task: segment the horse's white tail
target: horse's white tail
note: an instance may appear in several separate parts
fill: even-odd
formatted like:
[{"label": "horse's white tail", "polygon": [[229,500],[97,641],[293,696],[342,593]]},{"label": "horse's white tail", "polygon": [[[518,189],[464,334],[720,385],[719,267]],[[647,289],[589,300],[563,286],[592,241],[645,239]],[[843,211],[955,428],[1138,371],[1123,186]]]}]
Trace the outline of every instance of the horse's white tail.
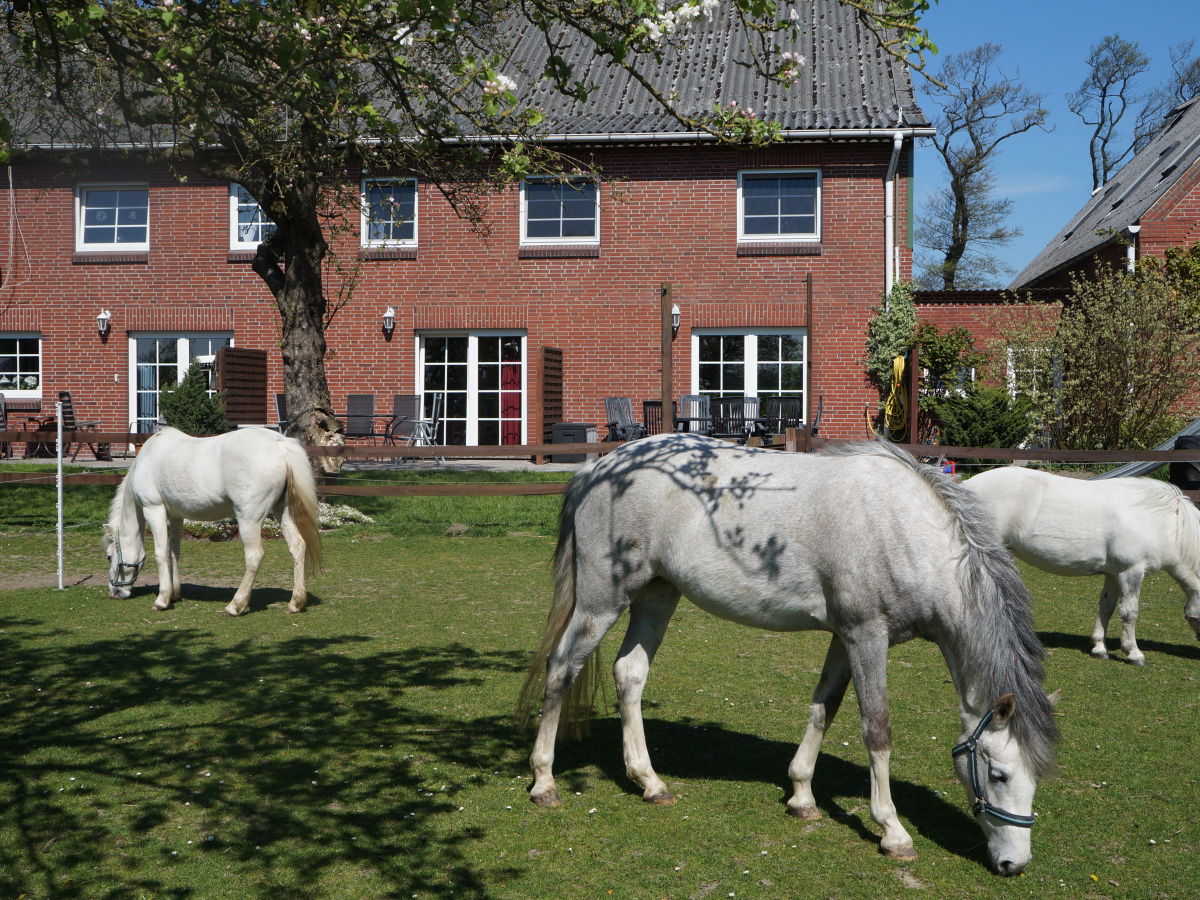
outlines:
[{"label": "horse's white tail", "polygon": [[[576,599],[575,532],[575,511],[587,485],[586,475],[581,472],[574,477],[568,487],[560,515],[558,540],[555,556],[555,593],[542,640],[525,678],[519,697],[515,718],[518,728],[526,729],[535,705],[540,703],[545,684],[549,656],[560,641],[575,611]],[[592,711],[594,697],[599,684],[599,659],[597,653],[593,653],[572,683],[563,701],[562,719],[573,737],[581,736]]]},{"label": "horse's white tail", "polygon": [[310,574],[320,569],[322,562],[322,551],[318,517],[318,502],[315,480],[307,454],[300,443],[293,439],[286,439],[282,446],[286,466],[287,504],[292,519],[305,543],[305,572]]}]

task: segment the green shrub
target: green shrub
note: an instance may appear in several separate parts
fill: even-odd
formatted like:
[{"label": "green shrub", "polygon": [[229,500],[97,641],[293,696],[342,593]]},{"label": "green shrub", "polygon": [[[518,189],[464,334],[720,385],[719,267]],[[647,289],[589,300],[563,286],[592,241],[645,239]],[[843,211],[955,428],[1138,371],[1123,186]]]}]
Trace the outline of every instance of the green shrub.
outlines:
[{"label": "green shrub", "polygon": [[1014,399],[1003,389],[980,385],[965,396],[953,396],[931,403],[931,411],[940,424],[942,444],[957,446],[1008,448],[1016,447],[1029,438],[1035,428],[1029,403],[1021,398]]},{"label": "green shrub", "polygon": [[159,412],[162,419],[170,426],[191,435],[217,434],[230,430],[225,414],[223,398],[219,394],[209,395],[208,390],[209,381],[207,372],[193,361],[180,383],[173,387],[161,389],[159,396]]}]

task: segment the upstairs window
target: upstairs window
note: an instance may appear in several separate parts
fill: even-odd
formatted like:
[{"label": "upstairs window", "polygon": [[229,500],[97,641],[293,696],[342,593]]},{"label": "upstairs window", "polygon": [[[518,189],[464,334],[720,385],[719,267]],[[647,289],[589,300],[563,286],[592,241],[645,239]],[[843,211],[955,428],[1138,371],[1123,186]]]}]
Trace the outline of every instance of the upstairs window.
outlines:
[{"label": "upstairs window", "polygon": [[148,189],[143,186],[81,186],[76,194],[77,214],[77,251],[145,251],[149,249],[148,227],[149,223]]},{"label": "upstairs window", "polygon": [[10,398],[33,398],[41,396],[40,336],[33,333],[11,333],[0,333],[0,395]]},{"label": "upstairs window", "polygon": [[738,193],[739,241],[814,241],[820,239],[820,173],[812,170],[797,171],[745,172],[739,174]]},{"label": "upstairs window", "polygon": [[585,179],[530,178],[521,183],[521,241],[525,244],[597,244],[599,240],[599,213],[598,190],[595,182]]},{"label": "upstairs window", "polygon": [[364,179],[362,186],[362,244],[367,247],[406,246],[415,246],[417,242],[416,217],[417,184],[414,178],[398,179]]},{"label": "upstairs window", "polygon": [[263,211],[258,202],[245,187],[233,183],[230,188],[230,215],[231,227],[230,248],[237,250],[255,250],[260,243],[270,239],[274,234],[277,227]]}]

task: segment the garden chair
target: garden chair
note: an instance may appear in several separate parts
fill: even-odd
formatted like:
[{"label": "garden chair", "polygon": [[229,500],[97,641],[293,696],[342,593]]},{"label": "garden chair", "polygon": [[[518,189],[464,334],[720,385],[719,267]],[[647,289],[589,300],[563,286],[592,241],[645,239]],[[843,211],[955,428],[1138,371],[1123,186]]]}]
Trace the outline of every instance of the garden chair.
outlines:
[{"label": "garden chair", "polygon": [[608,432],[606,440],[611,441],[623,441],[634,440],[646,436],[647,432],[646,427],[634,419],[631,399],[627,397],[607,397],[605,403]]},{"label": "garden chair", "polygon": [[286,405],[286,393],[275,393],[275,402],[277,418],[276,427],[277,431],[282,434],[286,434],[290,423],[288,421]]},{"label": "garden chair", "polygon": [[769,396],[761,399],[761,416],[768,431],[773,434],[781,434],[788,428],[798,428],[804,424],[803,415],[803,399],[799,397],[787,396]]},{"label": "garden chair", "polygon": [[[648,434],[658,434],[664,432],[664,426],[661,400],[643,400],[643,422]],[[677,405],[673,400],[672,405],[672,417],[669,421],[673,424],[677,409]]]},{"label": "garden chair", "polygon": [[421,419],[421,397],[416,394],[398,394],[393,396],[392,417],[387,426],[386,443],[411,446],[415,432]]},{"label": "garden chair", "polygon": [[377,438],[383,439],[388,435],[386,426],[380,427],[378,423],[381,418],[388,418],[389,422],[391,417],[378,417],[375,413],[375,394],[350,394],[347,398],[347,411],[345,435],[346,439],[357,438],[369,439],[373,444]]},{"label": "garden chair", "polygon": [[[57,396],[62,405],[62,423],[64,432],[81,431],[96,431],[100,423],[94,421],[81,421],[77,419],[72,396],[70,391],[60,391]],[[87,443],[96,460],[106,460],[111,459],[111,450],[109,444],[83,440],[75,443],[75,450],[70,459],[75,460],[83,445]],[[64,447],[64,456],[70,447]]]},{"label": "garden chair", "polygon": [[750,436],[762,437],[766,432],[766,426],[759,414],[759,399],[755,397],[723,397],[712,400],[713,436],[732,439],[744,444]]},{"label": "garden chair", "polygon": [[[426,417],[412,420],[412,430],[407,442],[407,446],[436,446],[438,442],[438,432],[441,421],[442,407],[444,397],[443,393],[431,393],[428,398],[429,413]],[[435,463],[445,464],[445,459],[441,457],[435,457]]]},{"label": "garden chair", "polygon": [[[0,431],[8,431],[8,421],[5,397],[0,393]],[[13,456],[11,443],[7,441],[0,441],[0,458],[9,458]]]},{"label": "garden chair", "polygon": [[676,430],[707,435],[712,433],[713,425],[711,413],[711,401],[709,395],[683,395],[679,401],[676,419]]}]

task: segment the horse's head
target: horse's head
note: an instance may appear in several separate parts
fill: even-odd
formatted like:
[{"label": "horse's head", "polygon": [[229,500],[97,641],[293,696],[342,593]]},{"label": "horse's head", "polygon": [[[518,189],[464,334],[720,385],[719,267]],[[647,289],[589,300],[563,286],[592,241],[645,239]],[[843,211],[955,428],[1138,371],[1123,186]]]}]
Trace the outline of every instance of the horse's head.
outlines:
[{"label": "horse's head", "polygon": [[109,563],[109,572],[108,576],[110,597],[117,599],[129,598],[131,592],[130,588],[136,581],[141,567],[145,559],[144,544],[139,540],[136,547],[123,547],[120,538],[119,529],[106,523],[102,542],[105,554]]},{"label": "horse's head", "polygon": [[[1014,694],[1005,694],[996,701],[995,706],[979,719],[974,728],[966,730],[952,751],[957,775],[966,789],[973,811],[985,834],[990,864],[998,874],[1009,876],[1019,874],[1031,859],[1031,828],[1035,821],[1032,809],[1037,782],[1037,771],[1011,727],[1018,706]],[[1058,700],[1057,692],[1049,698],[1052,704]]]}]

